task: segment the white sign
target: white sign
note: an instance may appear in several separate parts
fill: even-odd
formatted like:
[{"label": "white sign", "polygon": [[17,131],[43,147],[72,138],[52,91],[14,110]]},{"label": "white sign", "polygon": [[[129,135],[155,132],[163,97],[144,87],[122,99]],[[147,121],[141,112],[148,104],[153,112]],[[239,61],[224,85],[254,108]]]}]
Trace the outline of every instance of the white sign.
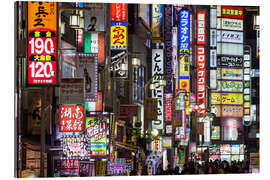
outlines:
[{"label": "white sign", "polygon": [[216,20],[217,10],[215,9],[210,9],[210,28],[216,28]]},{"label": "white sign", "polygon": [[217,36],[217,32],[216,29],[210,29],[210,47],[216,47]]},{"label": "white sign", "polygon": [[[158,110],[157,108],[158,113],[157,120],[153,120],[152,123],[152,128],[159,129],[163,129],[164,110],[163,107],[163,94],[164,88],[158,84],[161,77],[157,77],[153,79],[153,83],[157,86],[156,87],[152,92],[152,97],[158,99]],[[156,74],[164,74],[164,64],[163,49],[153,49],[152,52],[152,76],[154,76]]]},{"label": "white sign", "polygon": [[238,31],[243,31],[243,20],[236,19],[222,18],[217,18],[217,29],[233,30]]},{"label": "white sign", "polygon": [[211,68],[210,73],[210,89],[216,89],[217,87],[217,83],[216,70],[212,70]]},{"label": "white sign", "polygon": [[217,42],[223,42],[238,43],[242,44],[243,42],[243,32],[229,31],[221,30],[217,30]]},{"label": "white sign", "polygon": [[217,65],[217,51],[215,49],[211,49],[210,52],[210,67],[216,67]]},{"label": "white sign", "polygon": [[239,44],[225,43],[217,43],[217,54],[222,55],[220,54],[225,55],[241,56],[243,56],[243,44]]}]

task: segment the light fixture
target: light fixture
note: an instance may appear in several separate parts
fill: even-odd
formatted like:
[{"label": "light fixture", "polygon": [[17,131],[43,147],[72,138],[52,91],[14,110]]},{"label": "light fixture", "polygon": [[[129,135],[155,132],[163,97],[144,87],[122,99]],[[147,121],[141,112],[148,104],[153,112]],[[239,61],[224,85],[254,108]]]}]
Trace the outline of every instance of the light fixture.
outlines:
[{"label": "light fixture", "polygon": [[254,30],[259,30],[260,28],[260,16],[256,15],[255,17],[254,15]]},{"label": "light fixture", "polygon": [[180,104],[181,103],[181,99],[179,98],[177,98],[176,101],[177,104]]},{"label": "light fixture", "polygon": [[166,80],[162,79],[160,80],[159,81],[159,85],[164,87],[165,85],[166,87]]},{"label": "light fixture", "polygon": [[151,83],[149,88],[151,89],[149,90],[154,90],[155,88],[155,84],[153,83]]},{"label": "light fixture", "polygon": [[189,107],[189,112],[192,112],[192,107]]},{"label": "light fixture", "polygon": [[196,109],[194,110],[196,110],[200,109],[199,108],[198,104],[197,106],[196,104],[194,108]]},{"label": "light fixture", "polygon": [[121,63],[120,68],[121,71],[127,71],[128,69],[128,64],[124,63]]},{"label": "light fixture", "polygon": [[158,131],[157,129],[153,129],[151,132],[152,136],[157,136],[159,132]]},{"label": "light fixture", "polygon": [[61,34],[65,34],[65,22],[62,21],[61,24]]},{"label": "light fixture", "polygon": [[74,12],[71,16],[70,14],[70,19],[69,24],[71,28],[79,28],[80,22],[80,15],[75,13]]},{"label": "light fixture", "polygon": [[188,95],[185,94],[184,97],[184,101],[188,101]]},{"label": "light fixture", "polygon": [[138,58],[132,58],[132,65],[137,67],[141,65],[141,60]]}]

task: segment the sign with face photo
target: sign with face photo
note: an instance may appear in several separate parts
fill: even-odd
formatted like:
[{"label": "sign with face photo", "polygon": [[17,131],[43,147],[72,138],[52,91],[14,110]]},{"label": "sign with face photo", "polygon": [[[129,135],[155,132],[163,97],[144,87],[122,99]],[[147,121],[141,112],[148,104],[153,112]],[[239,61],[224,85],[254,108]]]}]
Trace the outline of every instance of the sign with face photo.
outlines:
[{"label": "sign with face photo", "polygon": [[[104,31],[104,24],[105,20],[104,15],[104,4],[102,3],[89,3],[89,6],[92,9],[90,10],[85,10],[84,13],[84,29],[86,32],[95,31]],[[84,3],[87,4],[88,4],[88,3]]]}]

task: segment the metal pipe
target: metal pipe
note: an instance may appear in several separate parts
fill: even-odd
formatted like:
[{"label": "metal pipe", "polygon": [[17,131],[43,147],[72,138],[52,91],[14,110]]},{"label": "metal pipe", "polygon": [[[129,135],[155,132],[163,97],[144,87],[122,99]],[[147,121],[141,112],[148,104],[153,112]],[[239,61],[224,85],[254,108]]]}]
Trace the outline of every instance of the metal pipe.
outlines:
[{"label": "metal pipe", "polygon": [[44,177],[44,158],[45,148],[46,144],[45,146],[46,141],[45,136],[45,108],[46,104],[47,88],[45,87],[41,89],[43,90],[42,97],[42,112],[41,125],[40,140],[41,144],[40,151],[40,177]]}]

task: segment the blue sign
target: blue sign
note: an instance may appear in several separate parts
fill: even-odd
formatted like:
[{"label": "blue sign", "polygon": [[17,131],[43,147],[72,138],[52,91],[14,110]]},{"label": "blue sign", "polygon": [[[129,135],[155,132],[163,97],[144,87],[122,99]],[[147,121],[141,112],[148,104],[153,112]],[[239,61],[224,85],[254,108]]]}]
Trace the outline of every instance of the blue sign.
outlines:
[{"label": "blue sign", "polygon": [[189,53],[190,45],[190,12],[187,10],[181,10],[179,14],[179,27],[180,31],[179,32],[179,46],[180,54],[182,53],[180,52],[185,52]]}]

